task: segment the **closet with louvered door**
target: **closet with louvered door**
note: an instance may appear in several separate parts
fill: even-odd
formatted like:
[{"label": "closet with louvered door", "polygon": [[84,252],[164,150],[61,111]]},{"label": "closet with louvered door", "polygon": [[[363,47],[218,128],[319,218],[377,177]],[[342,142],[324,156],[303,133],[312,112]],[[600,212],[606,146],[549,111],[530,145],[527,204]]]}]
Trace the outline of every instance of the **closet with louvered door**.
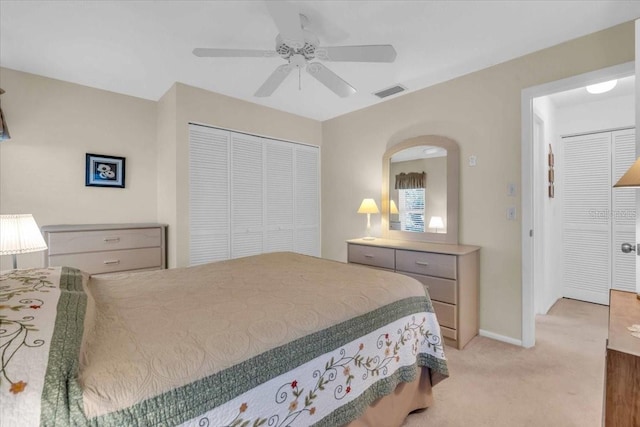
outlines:
[{"label": "closet with louvered door", "polygon": [[264,167],[263,144],[260,138],[250,135],[231,133],[231,217],[230,226],[232,231],[231,246],[231,257],[236,258],[263,253],[263,243],[264,223],[263,219],[264,197],[263,165]]},{"label": "closet with louvered door", "polygon": [[189,223],[190,237],[189,242],[190,264],[195,265],[215,261],[229,259],[231,255],[230,244],[231,240],[230,229],[230,157],[231,136],[229,132],[203,126],[189,125]]},{"label": "closet with louvered door", "polygon": [[277,251],[291,251],[320,257],[319,147],[288,142],[199,125],[190,124],[190,137],[190,195],[190,265]]},{"label": "closet with louvered door", "polygon": [[[625,254],[620,249],[622,243],[628,242],[634,244],[636,240],[636,190],[632,188],[617,188],[612,190],[612,237],[613,241],[612,276],[612,289],[634,292],[636,288],[636,262],[635,253]],[[612,141],[613,147],[612,154],[613,176],[612,185],[616,183],[635,161],[636,153],[635,128],[612,132]]]},{"label": "closet with louvered door", "polygon": [[613,184],[635,160],[635,131],[630,129],[566,137],[562,138],[564,157],[562,164],[563,193],[563,296],[601,304],[608,304],[610,288],[621,289],[631,284],[635,287],[635,257],[620,253],[619,246],[624,241],[635,242],[635,193],[626,189],[612,189]]},{"label": "closet with louvered door", "polygon": [[320,256],[320,244],[319,240],[320,226],[320,154],[318,148],[301,145],[295,147],[295,210],[294,219],[295,229],[294,252],[315,256]]}]

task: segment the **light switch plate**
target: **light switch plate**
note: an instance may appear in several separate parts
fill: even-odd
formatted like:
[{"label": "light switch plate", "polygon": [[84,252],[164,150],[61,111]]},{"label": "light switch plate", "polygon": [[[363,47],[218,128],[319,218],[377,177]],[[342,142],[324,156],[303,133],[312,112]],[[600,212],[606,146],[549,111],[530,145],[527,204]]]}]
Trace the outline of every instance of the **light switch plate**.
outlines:
[{"label": "light switch plate", "polygon": [[513,183],[508,183],[507,190],[507,195],[510,197],[515,197],[516,195],[516,185]]},{"label": "light switch plate", "polygon": [[468,160],[469,160],[469,166],[473,167],[477,165],[477,156],[473,155],[471,155]]},{"label": "light switch plate", "polygon": [[516,219],[516,207],[508,207],[507,210],[507,219],[510,220],[515,221]]}]

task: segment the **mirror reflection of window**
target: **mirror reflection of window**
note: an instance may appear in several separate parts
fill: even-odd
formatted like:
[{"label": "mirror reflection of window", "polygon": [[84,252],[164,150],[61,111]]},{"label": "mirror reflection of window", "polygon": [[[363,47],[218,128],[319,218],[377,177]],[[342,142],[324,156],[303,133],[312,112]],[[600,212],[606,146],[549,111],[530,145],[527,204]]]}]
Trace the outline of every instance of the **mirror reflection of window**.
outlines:
[{"label": "mirror reflection of window", "polygon": [[[435,230],[428,228],[429,219],[433,216],[447,217],[447,150],[441,147],[421,145],[402,150],[394,154],[389,161],[389,211],[388,222],[390,230],[404,231],[420,233],[430,232],[447,233],[446,227]],[[411,189],[422,190],[420,195],[413,195],[408,199],[422,201],[411,206],[402,206],[404,202],[400,195],[401,190],[409,190]],[[420,182],[419,174],[425,174],[424,180]],[[397,204],[397,210],[395,213],[393,203]]]},{"label": "mirror reflection of window", "polygon": [[399,194],[399,216],[402,231],[423,232],[425,231],[425,188],[419,188],[417,189],[402,189],[398,190]]}]

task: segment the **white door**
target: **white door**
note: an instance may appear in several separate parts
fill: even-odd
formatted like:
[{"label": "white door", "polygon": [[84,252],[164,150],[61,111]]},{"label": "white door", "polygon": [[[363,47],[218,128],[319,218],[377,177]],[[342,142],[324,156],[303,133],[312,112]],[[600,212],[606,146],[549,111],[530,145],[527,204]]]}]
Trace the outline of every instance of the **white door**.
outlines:
[{"label": "white door", "polygon": [[609,289],[635,290],[636,261],[633,256],[623,253],[620,249],[622,242],[635,242],[636,211],[635,206],[635,190],[626,188],[616,189],[611,188],[633,163],[635,159],[635,129],[629,129],[562,138],[566,158],[562,166],[564,179],[563,249],[564,261],[563,296],[601,304],[609,304]]},{"label": "white door", "polygon": [[[614,188],[612,194],[612,207],[611,214],[612,224],[613,254],[612,289],[627,291],[635,291],[636,271],[636,260],[635,253],[622,253],[621,248],[622,243],[629,243],[633,245],[636,240],[636,205],[635,188]],[[613,155],[612,164],[614,177],[613,184],[626,172],[636,159],[636,142],[634,129],[629,129],[612,132]]]},{"label": "white door", "polygon": [[294,153],[295,145],[275,140],[266,140],[265,145],[265,154],[266,158],[265,167],[265,222],[266,228],[264,246],[265,252],[286,251],[294,251]]},{"label": "white door", "polygon": [[230,231],[229,227],[230,215],[229,209],[230,197],[229,165],[230,161],[230,132],[192,124],[189,128],[189,225],[190,234],[189,249],[190,265],[196,265],[230,258]]},{"label": "white door", "polygon": [[611,280],[611,256],[612,250],[610,213],[611,207],[611,132],[563,138],[564,160],[562,167],[564,185],[563,234],[563,255],[564,263],[563,296],[601,304],[608,304],[608,296]]},{"label": "white door", "polygon": [[[636,101],[635,116],[636,128],[640,122],[640,19],[635,21],[635,82],[636,80],[635,89],[635,99]],[[636,291],[640,296],[640,256],[636,256],[636,278],[635,283],[636,287]],[[640,133],[636,133],[636,157],[640,157]],[[640,236],[640,217],[636,214],[636,236]],[[638,195],[638,191],[636,189],[636,212],[640,212],[640,198]],[[629,243],[634,243],[634,241]]]},{"label": "white door", "polygon": [[264,163],[263,142],[261,138],[251,135],[236,133],[231,133],[231,228],[232,232],[231,245],[231,259],[263,253],[264,217],[263,213],[264,205],[264,192],[263,169]]}]

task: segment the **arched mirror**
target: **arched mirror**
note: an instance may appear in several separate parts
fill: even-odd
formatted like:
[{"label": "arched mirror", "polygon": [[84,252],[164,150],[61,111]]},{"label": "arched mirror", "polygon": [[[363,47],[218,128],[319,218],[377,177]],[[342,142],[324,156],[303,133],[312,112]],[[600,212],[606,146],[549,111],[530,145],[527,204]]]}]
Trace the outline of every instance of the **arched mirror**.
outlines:
[{"label": "arched mirror", "polygon": [[382,237],[393,239],[458,244],[458,216],[459,148],[454,140],[441,136],[429,135],[408,139],[388,149],[383,158],[382,213]]}]

